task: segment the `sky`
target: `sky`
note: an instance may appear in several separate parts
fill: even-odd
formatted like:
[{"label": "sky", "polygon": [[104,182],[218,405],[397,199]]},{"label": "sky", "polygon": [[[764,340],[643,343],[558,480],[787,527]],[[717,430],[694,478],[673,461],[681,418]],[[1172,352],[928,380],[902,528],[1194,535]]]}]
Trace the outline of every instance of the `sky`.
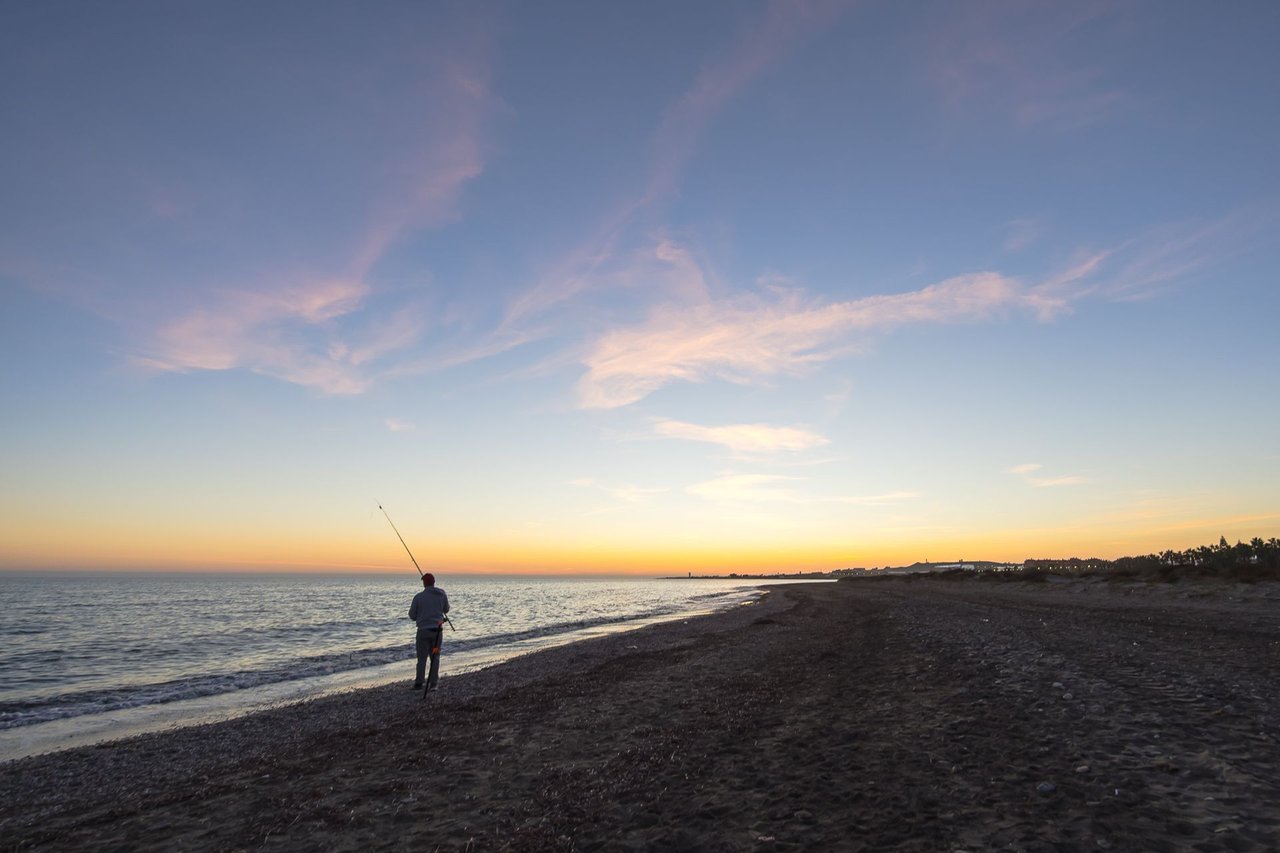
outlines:
[{"label": "sky", "polygon": [[439,572],[765,572],[983,559],[1127,555],[1280,534],[1280,91],[1280,4],[1272,2],[713,2],[365,3],[51,2],[7,4],[0,52],[0,569],[412,570],[381,504],[424,567]]}]

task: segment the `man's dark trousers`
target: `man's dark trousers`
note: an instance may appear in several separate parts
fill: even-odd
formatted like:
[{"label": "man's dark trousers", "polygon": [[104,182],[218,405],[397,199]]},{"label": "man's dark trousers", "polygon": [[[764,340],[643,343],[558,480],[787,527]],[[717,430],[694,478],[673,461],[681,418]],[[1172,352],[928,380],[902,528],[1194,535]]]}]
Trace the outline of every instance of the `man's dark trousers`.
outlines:
[{"label": "man's dark trousers", "polygon": [[426,681],[426,689],[434,689],[438,684],[439,658],[442,639],[443,625],[435,628],[419,628],[416,635],[417,666],[416,671],[415,686],[423,684],[427,660],[430,659],[430,671]]}]

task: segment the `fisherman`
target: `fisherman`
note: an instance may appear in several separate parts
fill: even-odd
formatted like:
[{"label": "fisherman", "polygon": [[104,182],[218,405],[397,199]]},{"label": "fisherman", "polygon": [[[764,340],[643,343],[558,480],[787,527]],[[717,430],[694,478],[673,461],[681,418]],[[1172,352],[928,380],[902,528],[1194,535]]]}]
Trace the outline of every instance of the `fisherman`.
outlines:
[{"label": "fisherman", "polygon": [[417,661],[415,681],[412,690],[424,688],[424,675],[428,658],[430,659],[430,671],[425,683],[425,691],[437,689],[439,661],[445,619],[450,607],[445,591],[435,586],[435,579],[433,573],[423,573],[422,578],[424,589],[415,595],[408,613],[408,618],[415,620],[417,625],[416,642]]}]

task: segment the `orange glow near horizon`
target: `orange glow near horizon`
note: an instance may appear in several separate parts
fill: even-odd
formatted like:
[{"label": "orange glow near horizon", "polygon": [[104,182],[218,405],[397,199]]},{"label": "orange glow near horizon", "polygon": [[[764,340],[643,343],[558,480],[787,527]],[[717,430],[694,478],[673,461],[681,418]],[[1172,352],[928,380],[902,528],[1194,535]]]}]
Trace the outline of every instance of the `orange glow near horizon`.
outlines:
[{"label": "orange glow near horizon", "polygon": [[[851,567],[900,566],[922,561],[987,560],[1016,563],[1028,558],[1087,557],[1111,558],[1212,544],[1222,535],[1231,542],[1275,535],[1280,515],[1186,521],[1137,534],[1117,528],[1003,531],[993,535],[886,535],[876,542],[816,541],[798,545],[697,543],[679,546],[618,541],[552,543],[531,538],[494,543],[471,538],[415,544],[414,555],[423,569],[437,573],[553,575],[580,574],[659,575],[821,571]],[[47,529],[41,536],[29,531],[19,547],[11,536],[0,556],[0,570],[84,569],[93,570],[271,572],[414,572],[413,564],[393,534],[335,537],[269,535],[261,531],[233,538],[219,531],[175,532],[166,535],[134,536],[128,528],[83,528],[73,543]]]}]

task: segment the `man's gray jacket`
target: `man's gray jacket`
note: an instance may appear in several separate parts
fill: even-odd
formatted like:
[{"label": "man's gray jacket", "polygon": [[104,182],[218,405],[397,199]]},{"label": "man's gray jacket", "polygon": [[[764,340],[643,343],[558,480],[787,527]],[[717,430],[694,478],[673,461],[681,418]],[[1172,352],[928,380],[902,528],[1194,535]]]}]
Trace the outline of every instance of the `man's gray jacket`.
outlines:
[{"label": "man's gray jacket", "polygon": [[440,627],[450,608],[446,593],[438,587],[427,587],[415,595],[409,610],[409,618],[415,620],[419,629],[434,629]]}]

